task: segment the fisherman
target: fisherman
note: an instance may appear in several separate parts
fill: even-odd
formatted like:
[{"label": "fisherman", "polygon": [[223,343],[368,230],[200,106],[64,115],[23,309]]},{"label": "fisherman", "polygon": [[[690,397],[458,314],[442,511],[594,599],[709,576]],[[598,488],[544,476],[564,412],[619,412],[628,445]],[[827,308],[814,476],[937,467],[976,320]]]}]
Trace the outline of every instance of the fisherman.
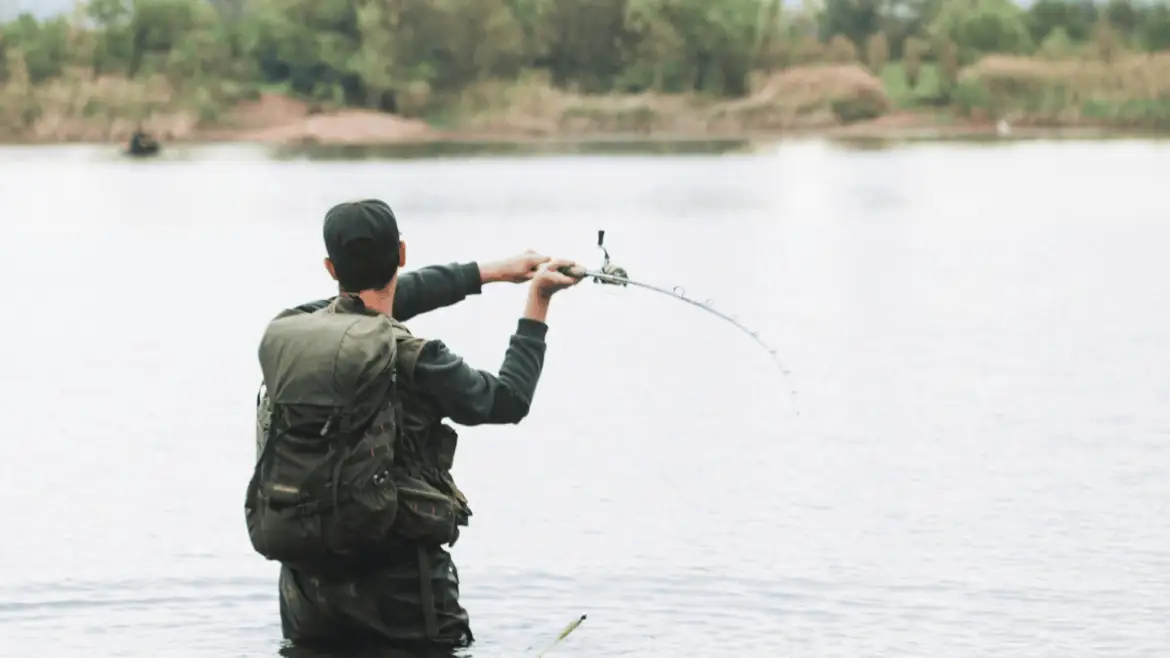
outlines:
[{"label": "fisherman", "polygon": [[132,156],[139,157],[156,154],[160,149],[159,143],[140,126],[135,129],[132,135],[127,149],[127,153]]},{"label": "fisherman", "polygon": [[[340,295],[285,311],[269,325],[259,351],[266,381],[257,401],[257,465],[244,508],[254,549],[281,564],[279,598],[283,637],[301,645],[374,644],[412,650],[453,650],[473,643],[468,614],[459,603],[459,576],[445,545],[453,545],[472,512],[450,474],[458,435],[443,420],[465,425],[518,423],[528,414],[543,364],[548,306],[553,294],[582,280],[557,271],[576,264],[530,252],[496,263],[434,266],[399,275],[407,256],[393,211],[382,201],[369,200],[339,204],[328,211],[324,221],[325,267],[340,289]],[[439,341],[413,337],[400,321],[458,302],[495,281],[531,282],[526,303],[497,376],[471,367]],[[311,418],[321,409],[333,409],[328,417]]]}]

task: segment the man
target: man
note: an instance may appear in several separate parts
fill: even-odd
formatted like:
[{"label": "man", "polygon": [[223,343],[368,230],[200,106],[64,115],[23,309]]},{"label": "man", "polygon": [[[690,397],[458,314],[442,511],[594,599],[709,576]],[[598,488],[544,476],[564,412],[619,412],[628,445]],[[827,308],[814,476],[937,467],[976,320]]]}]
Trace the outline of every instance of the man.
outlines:
[{"label": "man", "polygon": [[[442,543],[453,544],[472,511],[450,474],[456,441],[455,431],[441,422],[445,418],[464,425],[517,423],[527,415],[543,365],[547,314],[551,295],[580,281],[557,271],[575,264],[529,252],[491,265],[434,266],[399,276],[406,254],[392,210],[382,201],[370,200],[336,205],[325,217],[326,270],[340,284],[337,298],[310,303],[281,315],[288,318],[328,312],[340,317],[393,315],[397,398],[401,418],[393,448],[395,469],[407,479],[398,482],[397,514],[387,544],[362,563],[324,572],[282,564],[279,589],[283,636],[300,644],[375,643],[412,649],[455,649],[473,642],[468,615],[458,602],[458,573]],[[415,338],[398,322],[425,312],[453,304],[492,281],[531,282],[528,299],[497,376],[469,367],[440,341]],[[451,536],[416,539],[405,530],[418,506],[407,498],[419,488],[449,510]],[[263,390],[258,401],[258,448],[263,456],[272,422],[268,392]],[[258,525],[254,488],[250,484],[247,511],[250,535]],[[447,513],[441,510],[421,523],[442,521]]]}]

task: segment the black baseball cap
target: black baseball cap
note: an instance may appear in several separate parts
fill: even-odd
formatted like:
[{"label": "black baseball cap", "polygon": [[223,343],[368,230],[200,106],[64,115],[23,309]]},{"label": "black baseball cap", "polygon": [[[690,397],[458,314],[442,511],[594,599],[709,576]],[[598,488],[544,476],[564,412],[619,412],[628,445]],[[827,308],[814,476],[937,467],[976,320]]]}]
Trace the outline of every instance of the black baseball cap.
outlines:
[{"label": "black baseball cap", "polygon": [[343,291],[354,292],[385,287],[394,277],[398,269],[400,235],[395,214],[385,202],[372,199],[337,204],[325,214],[323,233],[326,250]]}]

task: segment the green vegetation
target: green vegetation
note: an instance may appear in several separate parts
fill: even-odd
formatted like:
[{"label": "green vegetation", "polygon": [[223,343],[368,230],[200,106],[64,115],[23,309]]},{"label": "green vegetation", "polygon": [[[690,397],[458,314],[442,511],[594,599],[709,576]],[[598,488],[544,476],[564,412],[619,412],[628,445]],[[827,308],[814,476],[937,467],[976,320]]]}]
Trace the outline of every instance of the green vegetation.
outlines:
[{"label": "green vegetation", "polygon": [[[1166,2],[1040,0],[1025,10],[1010,0],[814,0],[795,10],[776,0],[89,0],[69,16],[40,21],[26,15],[0,26],[0,133],[15,139],[119,139],[142,123],[170,138],[186,138],[217,127],[256,128],[308,114],[360,109],[425,120],[441,128],[502,134],[711,133],[840,125],[909,110],[1038,124],[1091,123],[1162,128],[1170,125],[1170,51],[1170,11]],[[264,93],[298,100],[305,111],[256,103]]]}]

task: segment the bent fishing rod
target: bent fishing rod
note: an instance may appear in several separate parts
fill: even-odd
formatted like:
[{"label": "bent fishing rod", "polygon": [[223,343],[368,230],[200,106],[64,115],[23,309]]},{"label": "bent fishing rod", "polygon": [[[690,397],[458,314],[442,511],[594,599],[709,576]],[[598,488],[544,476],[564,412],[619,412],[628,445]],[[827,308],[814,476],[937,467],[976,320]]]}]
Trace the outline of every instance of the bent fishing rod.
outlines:
[{"label": "bent fishing rod", "polygon": [[[612,285],[623,287],[632,286],[648,290],[680,300],[714,315],[731,324],[750,337],[767,352],[776,366],[785,377],[789,378],[791,374],[780,361],[777,350],[768,345],[759,335],[759,333],[748,328],[735,317],[713,308],[711,300],[701,302],[687,296],[685,289],[680,286],[669,289],[630,279],[626,269],[611,262],[610,255],[604,244],[605,230],[599,230],[597,246],[603,252],[603,262],[599,270],[581,269],[566,267],[559,268],[558,272],[574,278],[590,278],[596,283]],[[789,390],[793,400],[794,411],[799,415],[795,404],[796,390]]]}]

